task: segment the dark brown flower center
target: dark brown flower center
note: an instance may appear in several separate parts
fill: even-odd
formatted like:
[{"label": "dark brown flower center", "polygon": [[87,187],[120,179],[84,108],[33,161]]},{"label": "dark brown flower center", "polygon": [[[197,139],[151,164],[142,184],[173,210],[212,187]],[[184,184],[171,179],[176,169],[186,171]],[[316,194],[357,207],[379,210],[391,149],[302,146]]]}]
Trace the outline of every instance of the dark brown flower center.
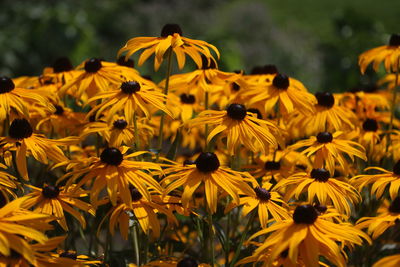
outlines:
[{"label": "dark brown flower center", "polygon": [[118,119],[113,122],[113,126],[118,129],[122,130],[126,128],[128,124],[126,120],[122,119]]},{"label": "dark brown flower center", "polygon": [[69,251],[65,251],[61,253],[60,252],[59,257],[69,258],[75,260],[77,259],[77,254],[78,253]]},{"label": "dark brown flower center", "polygon": [[196,163],[196,167],[200,172],[207,173],[215,171],[219,168],[220,164],[218,157],[214,153],[210,152],[202,152],[196,160],[195,163]]},{"label": "dark brown flower center", "polygon": [[47,186],[43,187],[42,192],[43,197],[50,199],[57,198],[59,195],[60,191],[58,187],[49,185],[50,186]]},{"label": "dark brown flower center", "polygon": [[7,77],[0,77],[0,94],[11,92],[15,87],[15,85],[11,79]]},{"label": "dark brown flower center", "polygon": [[274,78],[272,84],[278,89],[282,90],[286,90],[289,86],[289,77],[284,74],[277,74]]},{"label": "dark brown flower center", "polygon": [[395,198],[392,202],[389,207],[389,211],[393,213],[400,213],[400,198],[399,196]]},{"label": "dark brown flower center", "polygon": [[188,257],[185,258],[181,260],[177,263],[177,267],[198,267],[198,263],[195,259]]},{"label": "dark brown flower center", "polygon": [[274,161],[266,161],[264,165],[264,169],[268,171],[276,170],[280,170],[281,166],[280,162]]},{"label": "dark brown flower center", "polygon": [[316,210],[312,205],[309,204],[305,205],[297,206],[295,210],[293,215],[293,219],[296,224],[312,224],[317,220],[318,216],[318,214]]},{"label": "dark brown flower center", "polygon": [[398,161],[397,161],[395,165],[393,167],[393,173],[397,175],[400,175],[400,160]]},{"label": "dark brown flower center", "polygon": [[54,105],[56,109],[57,110],[53,113],[56,115],[62,115],[64,112],[64,108],[62,106],[58,105]]},{"label": "dark brown flower center", "polygon": [[329,92],[317,92],[315,95],[316,99],[317,97],[318,105],[325,107],[330,108],[334,105],[335,101],[334,96]]},{"label": "dark brown flower center", "polygon": [[100,156],[100,158],[102,162],[107,164],[116,166],[120,165],[123,160],[123,156],[122,154],[117,148],[111,147],[112,148],[108,148],[104,149]]},{"label": "dark brown flower center", "polygon": [[125,59],[125,56],[121,56],[117,59],[116,63],[121,66],[125,66],[127,67],[134,68],[134,60],[130,59],[131,58]]},{"label": "dark brown flower center", "polygon": [[162,29],[161,33],[161,37],[166,37],[175,33],[178,33],[181,37],[183,34],[183,33],[179,25],[177,24],[166,24]]},{"label": "dark brown flower center", "polygon": [[85,62],[84,68],[86,72],[91,73],[95,73],[102,68],[101,60],[96,58],[91,58]]},{"label": "dark brown flower center", "polygon": [[132,186],[130,186],[130,190],[132,201],[138,201],[142,198],[142,194],[140,193],[138,189]]},{"label": "dark brown flower center", "polygon": [[235,120],[243,120],[246,116],[247,111],[244,105],[238,104],[232,104],[228,106],[227,111],[227,115],[231,118]]},{"label": "dark brown flower center", "polygon": [[137,92],[140,91],[141,86],[140,85],[138,82],[134,81],[126,81],[128,82],[123,82],[120,87],[121,90],[126,94],[132,94]]},{"label": "dark brown flower center", "polygon": [[392,46],[400,46],[400,35],[398,34],[393,34],[390,36],[389,45]]},{"label": "dark brown flower center", "polygon": [[191,104],[195,103],[195,96],[191,94],[181,94],[180,97],[181,102],[187,104]]},{"label": "dark brown flower center", "polygon": [[69,71],[73,69],[73,66],[69,58],[67,57],[61,57],[57,59],[56,59],[53,64],[52,66],[54,73],[57,73]]},{"label": "dark brown flower center", "polygon": [[319,133],[318,133],[317,137],[317,141],[320,143],[328,143],[332,141],[333,139],[333,137],[331,133],[329,132],[321,132]]},{"label": "dark brown flower center", "polygon": [[9,131],[9,136],[13,138],[14,139],[18,139],[18,140],[26,138],[28,138],[33,135],[33,130],[29,122],[25,119],[14,119],[10,126]]},{"label": "dark brown flower center", "polygon": [[318,181],[322,182],[326,182],[330,178],[330,174],[329,171],[323,168],[318,168],[316,169],[312,169],[311,173],[310,174],[311,178],[313,178]]},{"label": "dark brown flower center", "polygon": [[267,202],[265,201],[267,201],[271,198],[271,194],[270,193],[267,189],[259,187],[255,187],[257,188],[254,188],[254,190],[258,199],[261,201]]},{"label": "dark brown flower center", "polygon": [[376,120],[374,119],[366,119],[363,123],[362,128],[363,126],[364,131],[369,131],[376,132],[378,128],[378,124]]}]

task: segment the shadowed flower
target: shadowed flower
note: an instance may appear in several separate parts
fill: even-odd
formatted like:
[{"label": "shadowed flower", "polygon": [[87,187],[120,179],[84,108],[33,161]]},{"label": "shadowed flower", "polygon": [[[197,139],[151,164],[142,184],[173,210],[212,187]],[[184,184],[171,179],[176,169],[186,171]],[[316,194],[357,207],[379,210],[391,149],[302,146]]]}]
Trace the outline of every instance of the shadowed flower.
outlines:
[{"label": "shadowed flower", "polygon": [[202,68],[202,62],[201,55],[204,55],[209,60],[216,62],[210,51],[210,47],[214,51],[219,58],[219,52],[216,47],[206,42],[199,40],[195,40],[183,37],[182,31],[179,25],[175,24],[166,24],[161,31],[161,37],[138,37],[130,39],[119,51],[118,56],[127,51],[126,59],[139,50],[144,49],[138,60],[138,65],[140,66],[153,54],[155,53],[154,68],[157,72],[164,58],[165,53],[171,48],[177,59],[179,69],[183,68],[186,60],[185,55],[186,54],[192,58],[199,68]]}]

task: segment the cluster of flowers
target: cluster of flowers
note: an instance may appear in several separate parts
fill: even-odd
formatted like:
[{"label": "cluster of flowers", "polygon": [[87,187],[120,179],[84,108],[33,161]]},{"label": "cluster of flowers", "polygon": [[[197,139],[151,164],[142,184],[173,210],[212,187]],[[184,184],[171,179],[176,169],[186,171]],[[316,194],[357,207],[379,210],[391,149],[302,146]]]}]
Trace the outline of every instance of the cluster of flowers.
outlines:
[{"label": "cluster of flowers", "polygon": [[[400,199],[398,192],[400,185],[400,124],[395,115],[400,53],[400,35],[392,35],[389,44],[361,54],[359,62],[362,73],[372,61],[375,71],[383,60],[388,74],[373,88],[357,88],[341,94],[333,94],[328,91],[311,94],[301,82],[280,72],[274,64],[257,67],[247,76],[243,71],[223,72],[218,69],[219,52],[216,47],[203,41],[186,38],[177,24],[166,24],[159,37],[132,38],[118,53],[119,57],[116,64],[92,57],[75,68],[67,58],[59,58],[38,77],[0,78],[0,119],[2,123],[0,147],[4,162],[0,176],[0,266],[77,266],[110,263],[111,240],[116,228],[124,240],[133,239],[131,265],[160,266],[197,266],[201,262],[234,266],[258,262],[265,266],[315,266],[331,264],[345,267],[349,252],[356,246],[377,238],[400,220]],[[138,65],[142,64],[154,54],[155,71],[166,61],[166,79],[157,84],[148,77],[140,75],[129,57],[141,50]],[[90,240],[88,251],[95,260],[68,250],[55,250],[60,247],[67,248],[70,234],[74,240],[74,219],[79,223],[81,238]],[[183,69],[188,55],[199,68],[189,73],[171,75],[175,55],[178,69]],[[158,244],[157,251],[144,252],[138,240],[139,234]],[[175,250],[168,245],[172,233],[187,242],[185,249]],[[375,266],[397,266],[400,262],[400,254],[381,259]],[[374,209],[363,215],[360,208],[377,200],[382,204],[374,218]],[[105,230],[108,237],[99,251],[97,237]],[[99,228],[85,233],[87,220],[98,222],[90,227]],[[193,222],[183,237],[184,220]],[[196,258],[186,251],[203,252]],[[362,190],[372,183],[371,193]],[[248,219],[247,226],[240,222],[246,215]]]}]

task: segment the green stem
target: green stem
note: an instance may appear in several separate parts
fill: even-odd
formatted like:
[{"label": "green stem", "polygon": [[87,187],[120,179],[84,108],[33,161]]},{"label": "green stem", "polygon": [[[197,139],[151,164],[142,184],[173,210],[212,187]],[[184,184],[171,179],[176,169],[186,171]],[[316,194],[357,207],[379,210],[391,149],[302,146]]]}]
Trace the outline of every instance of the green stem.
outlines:
[{"label": "green stem", "polygon": [[[391,143],[391,139],[390,135],[393,128],[393,121],[394,119],[396,102],[398,85],[399,77],[399,66],[398,67],[395,74],[395,81],[393,90],[393,94],[391,106],[391,113],[389,127],[387,135],[388,141],[386,147],[386,154],[388,151],[389,147]],[[397,63],[399,65],[400,59],[399,59]]]},{"label": "green stem", "polygon": [[230,236],[231,218],[231,212],[229,212],[227,216],[228,216],[227,221],[226,237],[225,244],[226,244],[225,251],[225,266],[229,266],[229,262],[230,246]]},{"label": "green stem", "polygon": [[[163,90],[164,95],[168,95],[169,84],[169,80],[171,75],[172,65],[172,52],[173,52],[171,48],[169,48],[166,53],[167,53],[167,64],[166,79],[165,83],[164,92]],[[157,162],[160,154],[162,149],[163,135],[163,130],[165,117],[165,113],[163,111],[161,115],[159,134],[158,137],[158,141],[157,150],[158,152],[156,158],[157,156]],[[166,99],[164,102],[165,105],[166,101]]]},{"label": "green stem", "polygon": [[246,238],[247,234],[250,229],[250,227],[252,224],[256,215],[257,211],[255,208],[253,211],[252,211],[246,226],[243,232],[239,243],[237,247],[233,258],[231,263],[230,264],[231,267],[234,267],[235,264],[239,258],[242,246],[243,243]]},{"label": "green stem", "polygon": [[111,234],[108,228],[107,230],[106,239],[104,251],[105,251],[104,254],[104,262],[107,263],[108,263],[110,259],[111,245]]},{"label": "green stem", "polygon": [[140,266],[140,254],[138,238],[138,224],[136,220],[133,223],[131,230],[132,242],[134,252],[135,256],[135,264],[138,266]]},{"label": "green stem", "polygon": [[140,149],[140,141],[138,133],[138,129],[137,120],[136,111],[134,114],[134,129],[135,145],[136,151],[139,151]]},{"label": "green stem", "polygon": [[213,222],[212,215],[210,211],[208,214],[209,238],[209,247],[210,251],[209,256],[210,257],[209,260],[211,266],[214,266],[215,264],[215,256],[214,239]]}]

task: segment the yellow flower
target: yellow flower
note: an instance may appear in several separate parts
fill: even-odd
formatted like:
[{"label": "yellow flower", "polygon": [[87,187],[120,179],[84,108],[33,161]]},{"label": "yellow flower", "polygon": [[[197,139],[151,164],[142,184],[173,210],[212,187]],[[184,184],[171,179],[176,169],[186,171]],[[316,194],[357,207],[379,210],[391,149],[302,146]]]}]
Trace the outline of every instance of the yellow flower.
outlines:
[{"label": "yellow flower", "polygon": [[261,152],[264,154],[268,153],[270,147],[277,148],[279,142],[283,147],[280,130],[276,125],[268,121],[256,118],[253,113],[247,111],[243,105],[239,104],[232,104],[224,111],[207,110],[200,113],[198,117],[188,122],[190,127],[199,127],[207,124],[211,126],[216,126],[209,134],[207,138],[207,142],[210,142],[213,137],[222,132],[224,136],[227,135],[227,147],[229,155],[233,155],[240,144],[242,144],[248,149],[254,152]]},{"label": "yellow flower", "polygon": [[389,190],[390,199],[394,200],[398,195],[398,191],[400,187],[400,161],[396,161],[398,162],[393,166],[393,171],[391,172],[379,167],[367,167],[364,171],[372,170],[376,170],[382,172],[382,173],[368,175],[366,174],[357,175],[350,180],[350,183],[354,185],[360,192],[363,188],[369,184],[373,184],[371,190],[371,194],[375,195],[378,200],[383,194],[387,185],[390,185]]},{"label": "yellow flower", "polygon": [[124,116],[128,122],[133,123],[133,115],[139,113],[144,113],[146,117],[150,117],[151,115],[150,109],[155,108],[163,111],[172,117],[172,113],[167,108],[165,104],[166,100],[166,96],[158,88],[149,86],[149,85],[135,81],[122,82],[119,89],[99,93],[95,96],[89,99],[88,102],[90,104],[102,99],[107,99],[100,104],[95,106],[88,114],[87,117],[89,117],[93,114],[96,114],[96,119],[103,114],[103,111],[108,110],[105,119],[110,122],[115,114],[122,111]]},{"label": "yellow flower", "polygon": [[387,72],[397,72],[399,67],[400,49],[400,34],[392,34],[389,41],[389,45],[386,45],[371,49],[361,54],[359,57],[358,63],[360,67],[361,73],[365,74],[364,73],[368,65],[373,62],[373,67],[376,72],[379,66],[382,61],[384,61],[384,66]]},{"label": "yellow flower", "polygon": [[364,147],[357,143],[346,139],[342,132],[335,132],[333,135],[329,132],[320,132],[317,136],[313,136],[308,139],[299,141],[288,148],[294,150],[305,147],[307,148],[300,152],[308,157],[315,154],[313,166],[315,168],[326,168],[332,175],[335,171],[336,162],[338,163],[341,171],[345,174],[347,174],[349,170],[348,163],[345,157],[345,153],[354,163],[354,157],[357,157],[365,161],[367,160]]},{"label": "yellow flower", "polygon": [[16,150],[16,160],[18,172],[25,180],[29,180],[28,175],[26,159],[29,153],[38,161],[44,164],[48,164],[48,158],[56,163],[68,160],[58,146],[67,146],[78,142],[79,140],[74,137],[68,137],[63,139],[53,140],[45,138],[43,135],[35,134],[29,122],[25,119],[15,119],[11,124],[9,130],[9,137],[0,137],[0,145],[4,145],[4,148],[8,150]]},{"label": "yellow flower", "polygon": [[214,153],[208,152],[204,152],[199,155],[194,164],[190,164],[183,166],[178,166],[178,165],[165,169],[164,172],[167,176],[163,179],[162,183],[167,183],[168,184],[163,194],[166,195],[175,189],[183,186],[182,203],[183,207],[188,209],[190,205],[190,201],[197,188],[202,184],[204,184],[206,200],[210,212],[215,213],[217,208],[217,204],[219,197],[219,191],[222,191],[230,195],[233,199],[234,203],[238,204],[240,203],[239,194],[254,195],[254,191],[252,189],[246,182],[256,183],[255,179],[248,174],[234,171],[226,167],[220,167],[220,163],[218,158]]},{"label": "yellow flower", "polygon": [[34,191],[26,195],[26,197],[30,197],[24,202],[23,207],[27,209],[34,207],[34,212],[54,215],[57,219],[57,221],[65,231],[69,231],[64,213],[66,211],[78,220],[81,226],[84,228],[86,227],[86,221],[80,212],[76,211],[73,207],[76,207],[89,213],[94,216],[96,211],[88,204],[78,199],[78,198],[87,196],[87,192],[81,189],[75,190],[72,185],[68,188],[49,185],[44,185],[42,189],[31,185],[27,186]]},{"label": "yellow flower", "polygon": [[357,227],[361,229],[368,228],[368,234],[372,234],[372,238],[375,239],[377,238],[390,227],[395,226],[400,219],[400,197],[398,196],[391,202],[390,206],[388,201],[384,200],[383,204],[378,210],[378,215],[375,217],[363,217],[357,221]]},{"label": "yellow flower", "polygon": [[203,55],[209,60],[216,61],[210,52],[210,48],[214,51],[219,58],[219,52],[216,47],[206,42],[199,40],[195,40],[183,37],[182,31],[179,25],[175,24],[166,24],[161,31],[161,37],[139,37],[130,39],[119,51],[118,55],[127,51],[126,59],[139,50],[144,49],[138,61],[138,65],[140,66],[153,54],[155,54],[154,69],[158,70],[168,49],[172,49],[176,56],[179,69],[183,68],[186,60],[185,55],[186,54],[192,58],[200,69],[202,66],[202,62],[201,55]]},{"label": "yellow flower", "polygon": [[269,252],[272,249],[271,255],[266,263],[266,266],[272,266],[272,263],[276,260],[287,250],[287,256],[290,262],[294,266],[300,259],[308,266],[318,266],[319,257],[323,256],[330,262],[338,267],[342,267],[346,266],[345,252],[340,246],[362,245],[363,239],[370,243],[370,238],[360,230],[347,223],[336,223],[329,221],[329,218],[339,215],[334,213],[327,213],[320,215],[318,211],[311,205],[297,206],[293,214],[293,219],[283,221],[261,230],[250,237],[250,240],[265,234],[272,233],[266,239],[263,244],[254,251],[253,256],[258,257]]},{"label": "yellow flower", "polygon": [[123,202],[129,206],[132,201],[129,186],[130,185],[138,189],[141,194],[148,200],[152,199],[148,190],[154,190],[161,194],[162,189],[156,180],[143,170],[155,170],[161,173],[161,168],[155,163],[140,161],[131,161],[130,158],[137,157],[147,152],[140,151],[128,155],[124,155],[127,151],[129,147],[122,147],[121,151],[115,147],[110,147],[103,150],[100,157],[92,157],[85,164],[81,164],[80,160],[70,161],[68,169],[74,167],[75,170],[66,174],[57,181],[57,184],[63,180],[69,178],[67,182],[67,188],[79,178],[83,176],[76,186],[76,190],[84,185],[89,181],[93,181],[90,193],[90,203],[96,208],[98,204],[98,197],[101,191],[106,187],[112,205],[117,205],[117,199],[119,195]]},{"label": "yellow flower", "polygon": [[49,68],[45,68],[43,75],[43,79],[47,79],[50,78],[53,82],[57,84],[58,83],[62,84],[62,85],[69,82],[74,79],[81,74],[81,71],[77,70],[75,70],[69,58],[67,57],[59,57],[61,58],[57,58]]},{"label": "yellow flower", "polygon": [[309,174],[304,172],[296,173],[285,179],[282,179],[274,188],[275,190],[286,189],[284,200],[288,201],[294,196],[296,200],[299,200],[300,196],[303,192],[307,192],[307,202],[312,203],[315,201],[325,206],[331,204],[341,213],[343,213],[349,216],[351,212],[349,203],[353,204],[353,205],[361,201],[361,197],[358,191],[353,186],[348,183],[335,178],[331,178],[331,174],[325,169],[319,168],[317,169],[313,169]]}]

